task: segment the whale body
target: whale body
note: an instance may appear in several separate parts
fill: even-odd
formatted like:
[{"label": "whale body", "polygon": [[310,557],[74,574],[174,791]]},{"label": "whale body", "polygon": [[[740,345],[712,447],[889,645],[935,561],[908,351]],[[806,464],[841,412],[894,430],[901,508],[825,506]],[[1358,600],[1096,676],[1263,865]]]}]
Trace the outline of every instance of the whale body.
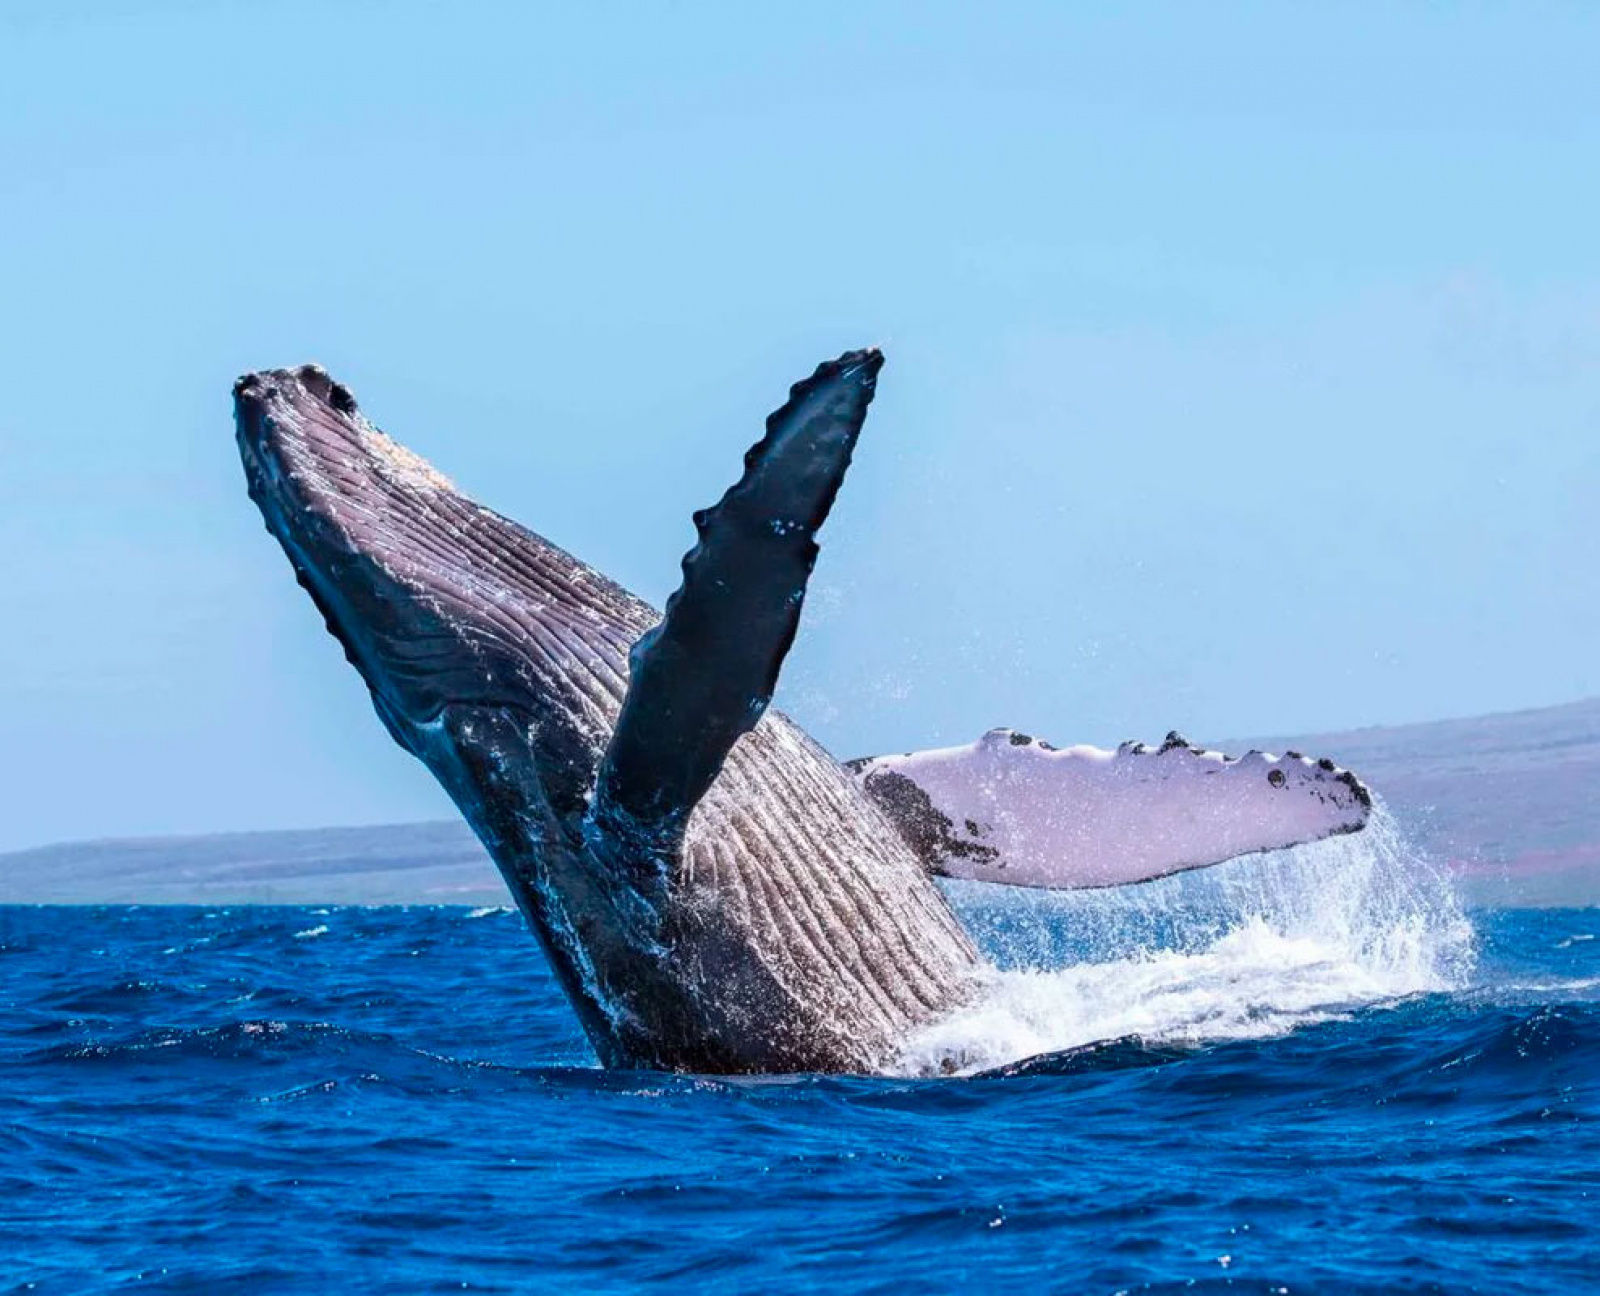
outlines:
[{"label": "whale body", "polygon": [[1185,760],[1074,749],[1059,760],[1024,736],[1000,730],[970,747],[841,764],[768,703],[797,627],[820,528],[839,490],[873,397],[882,354],[849,351],[794,386],[721,501],[694,516],[698,537],[664,615],[546,539],[465,497],[445,476],[369,422],[348,390],[315,364],[246,374],[234,386],[236,436],[251,496],[331,632],[361,675],[391,737],[433,771],[495,860],[604,1065],[728,1073],[886,1070],[914,1032],[971,1001],[983,981],[976,948],[933,879],[941,873],[1042,887],[1136,882],[1248,852],[1360,828],[1369,801],[1355,779],[1325,762],[1287,787],[1277,758],[1229,762],[1184,748]]},{"label": "whale body", "polygon": [[[890,1063],[901,1040],[972,994],[977,952],[925,867],[851,775],[783,715],[765,708],[795,624],[819,526],[846,467],[874,388],[881,356],[860,351],[821,366],[774,416],[722,505],[697,516],[701,541],[684,561],[686,580],[662,621],[654,609],[550,542],[462,496],[443,476],[372,426],[347,390],[315,366],[250,374],[235,385],[236,432],[251,495],[352,664],[360,671],[389,733],[435,773],[487,848],[544,948],[603,1064],[715,1072],[877,1071]],[[629,652],[650,631],[657,656]]]}]

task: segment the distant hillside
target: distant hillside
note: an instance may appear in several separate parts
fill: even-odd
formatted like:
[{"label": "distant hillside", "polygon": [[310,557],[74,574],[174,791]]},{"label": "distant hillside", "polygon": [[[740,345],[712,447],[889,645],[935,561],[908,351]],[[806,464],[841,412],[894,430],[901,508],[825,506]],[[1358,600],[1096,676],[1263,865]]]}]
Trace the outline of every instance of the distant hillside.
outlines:
[{"label": "distant hillside", "polygon": [[[1483,717],[1319,735],[1218,742],[1213,745],[1235,753],[1251,746],[1329,756],[1355,770],[1381,795],[1418,844],[1454,869],[1476,902],[1511,905],[1600,904],[1600,698],[1558,707]],[[402,903],[505,904],[504,886],[467,828],[460,823],[423,824],[79,842],[0,855],[0,903]]]},{"label": "distant hillside", "polygon": [[198,903],[501,904],[509,902],[497,872],[464,822],[434,823],[90,841],[49,846],[0,856],[0,903]]},{"label": "distant hillside", "polygon": [[1416,842],[1459,874],[1468,895],[1485,903],[1533,905],[1600,904],[1600,698],[1556,707],[1415,725],[1370,728],[1340,733],[1246,741],[1247,745],[1325,755],[1354,770],[1382,797]]}]

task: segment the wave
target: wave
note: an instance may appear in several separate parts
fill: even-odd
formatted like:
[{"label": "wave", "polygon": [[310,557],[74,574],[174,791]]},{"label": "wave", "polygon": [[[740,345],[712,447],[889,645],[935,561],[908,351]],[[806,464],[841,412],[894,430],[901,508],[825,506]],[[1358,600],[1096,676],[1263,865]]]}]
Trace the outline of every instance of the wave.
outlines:
[{"label": "wave", "polygon": [[1365,833],[1247,859],[1139,887],[1100,892],[1026,893],[994,888],[952,888],[953,899],[991,956],[979,994],[968,1007],[918,1033],[897,1061],[894,1071],[905,1075],[973,1074],[1103,1041],[1135,1039],[1154,1047],[1273,1037],[1365,1007],[1465,986],[1474,963],[1474,932],[1444,872],[1406,845],[1391,817],[1379,807]]}]

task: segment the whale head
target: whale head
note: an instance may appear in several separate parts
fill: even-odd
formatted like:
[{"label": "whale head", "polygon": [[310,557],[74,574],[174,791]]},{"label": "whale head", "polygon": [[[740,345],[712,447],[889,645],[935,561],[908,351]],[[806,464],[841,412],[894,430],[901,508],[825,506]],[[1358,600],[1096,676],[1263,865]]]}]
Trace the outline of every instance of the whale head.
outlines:
[{"label": "whale head", "polygon": [[236,433],[251,496],[334,635],[369,686],[377,712],[398,742],[427,761],[439,724],[492,714],[530,734],[538,776],[559,819],[581,808],[625,691],[628,647],[656,618],[647,606],[560,548],[461,495],[441,472],[379,430],[363,415],[351,393],[316,364],[245,374],[234,386]]}]

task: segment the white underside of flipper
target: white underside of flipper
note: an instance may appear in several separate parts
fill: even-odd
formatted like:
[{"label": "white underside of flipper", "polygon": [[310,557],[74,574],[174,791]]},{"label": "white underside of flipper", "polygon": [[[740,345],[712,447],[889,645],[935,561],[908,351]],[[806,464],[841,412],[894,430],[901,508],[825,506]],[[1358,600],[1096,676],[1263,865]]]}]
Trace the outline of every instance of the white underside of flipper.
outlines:
[{"label": "white underside of flipper", "polygon": [[1060,749],[1009,729],[995,729],[970,745],[850,762],[850,768],[932,870],[941,875],[1032,887],[1069,889],[1126,885],[1263,851],[1361,830],[1370,815],[1371,797],[1355,776],[1330,762],[1255,751],[1236,758],[1190,746],[1175,734],[1158,748],[1130,742],[1112,752],[1086,745]]}]

